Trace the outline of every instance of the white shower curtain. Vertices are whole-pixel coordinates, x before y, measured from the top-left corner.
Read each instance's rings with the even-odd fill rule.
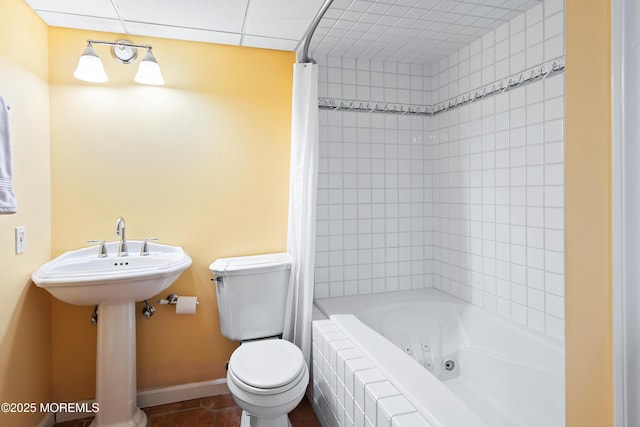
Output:
[[[311,320],[313,299],[316,213],[316,201],[319,151],[318,77],[317,64],[295,63],[294,68],[292,112],[291,152],[287,250],[293,261],[290,280],[289,305],[285,322],[284,338],[294,343],[302,350],[305,360],[309,366],[311,347]]]

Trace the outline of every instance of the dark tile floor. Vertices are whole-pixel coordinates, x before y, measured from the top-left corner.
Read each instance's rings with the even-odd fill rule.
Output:
[[[202,398],[145,408],[142,410],[148,415],[148,427],[239,427],[240,423],[241,410],[237,405],[230,394]],[[321,427],[306,396],[302,402],[288,415],[293,427]],[[55,424],[54,427],[88,427],[93,418],[87,418],[79,420],[69,421]]]

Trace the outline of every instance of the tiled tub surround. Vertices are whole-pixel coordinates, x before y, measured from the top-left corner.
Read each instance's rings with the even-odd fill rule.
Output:
[[[313,397],[312,404],[320,422],[324,427],[345,426],[362,426],[433,427],[381,372],[341,331],[337,325],[330,320],[314,320],[312,332]]]
[[[477,305],[558,339],[564,338],[564,172],[563,157],[564,77],[563,73],[433,116],[431,142],[433,157],[429,171],[433,185],[433,267],[435,287]],[[432,96],[435,103],[558,57],[564,55],[564,22],[563,1],[548,0],[472,43],[433,67]]]
[[[424,289],[381,295],[367,295],[317,300],[316,304],[329,319],[313,321],[313,368],[314,406],[322,425],[418,426],[459,427],[489,426],[494,427],[560,427],[564,425],[564,357],[562,344],[558,341],[508,321],[501,317],[434,289]],[[444,368],[448,359],[456,364],[451,373]]]
[[[564,223],[563,130],[564,74],[557,75],[429,117],[320,110],[320,167],[318,201],[315,298],[320,298],[434,287],[560,340],[564,335]],[[432,105],[564,54],[564,16],[562,1],[548,0],[434,65],[394,63],[344,58],[317,58],[321,65],[319,93],[321,97],[386,102]]]
[[[427,132],[424,118],[392,115],[348,112],[330,112],[322,110],[320,114],[322,123],[327,123],[321,130],[319,179],[318,183],[315,298],[394,291],[431,286],[431,257],[430,213],[431,189],[430,174],[425,173],[425,163],[429,161],[431,148],[424,141]]]

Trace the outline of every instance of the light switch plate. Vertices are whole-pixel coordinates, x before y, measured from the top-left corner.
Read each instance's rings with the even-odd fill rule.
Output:
[[[24,252],[25,238],[25,227],[23,226],[19,226],[15,228],[15,250],[16,254],[20,254]]]

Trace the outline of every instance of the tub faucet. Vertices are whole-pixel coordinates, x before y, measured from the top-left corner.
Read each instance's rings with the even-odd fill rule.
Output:
[[[125,231],[125,221],[123,217],[118,217],[116,224],[116,230],[115,235],[121,237],[119,245],[118,256],[123,257],[128,256],[127,244],[126,240]]]

